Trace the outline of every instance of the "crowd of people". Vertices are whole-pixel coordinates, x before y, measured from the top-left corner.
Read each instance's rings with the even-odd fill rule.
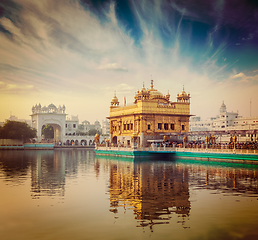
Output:
[[[237,142],[221,143],[208,143],[208,144],[204,142],[190,142],[180,143],[172,142],[169,142],[165,143],[161,143],[160,146],[164,146],[164,144],[169,147],[190,148],[203,148],[222,149],[249,149],[258,150],[258,142],[250,142],[242,143]]]

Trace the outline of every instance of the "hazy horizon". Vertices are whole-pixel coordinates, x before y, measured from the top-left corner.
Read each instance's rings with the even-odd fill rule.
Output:
[[[0,0],[0,122],[10,117],[10,112],[21,119],[30,119],[31,109],[35,104],[48,105],[52,103],[57,106],[65,104],[67,116],[78,115],[80,121],[87,120],[91,122],[97,120],[101,121],[109,115],[110,102],[115,91],[122,107],[126,96],[126,104],[132,104],[135,92],[141,89],[144,82],[146,88],[150,86],[150,80],[154,79],[154,88],[165,94],[169,91],[171,101],[176,101],[177,93],[181,92],[184,84],[185,91],[191,95],[191,113],[204,119],[216,116],[223,101],[225,102],[228,111],[238,112],[242,117],[250,117],[250,100],[251,102],[251,116],[258,116],[258,26],[258,2],[239,0],[219,0],[209,1],[201,0],[141,1],[69,0],[58,1]]]

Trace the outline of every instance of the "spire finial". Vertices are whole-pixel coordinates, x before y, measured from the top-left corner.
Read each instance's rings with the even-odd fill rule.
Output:
[[[153,80],[151,78],[151,89],[153,89]]]

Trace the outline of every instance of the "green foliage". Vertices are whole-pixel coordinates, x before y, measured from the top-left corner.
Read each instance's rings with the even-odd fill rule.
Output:
[[[52,126],[48,124],[42,129],[42,134],[44,135],[45,139],[53,139],[54,137],[54,130]]]
[[[79,131],[78,132],[77,130],[76,135],[85,136],[87,135],[87,133]]]
[[[83,124],[79,124],[78,127],[78,129],[81,133],[84,129],[84,125]]]
[[[99,131],[95,129],[91,129],[88,131],[88,135],[92,136],[97,135],[95,134]]]
[[[10,121],[8,120],[4,125],[3,127],[0,127],[0,138],[3,139],[16,139],[26,141],[32,138],[35,138],[37,133],[36,129],[31,128],[26,122]]]

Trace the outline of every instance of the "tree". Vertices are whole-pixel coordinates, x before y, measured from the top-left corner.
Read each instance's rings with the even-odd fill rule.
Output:
[[[95,129],[91,129],[88,131],[88,135],[92,136],[97,135],[95,134],[99,131]]]
[[[13,121],[7,120],[3,127],[0,127],[0,138],[3,139],[16,139],[20,140],[27,141],[32,138],[35,138],[37,133],[36,129],[31,128],[26,122]]]
[[[48,124],[47,125],[43,127],[42,134],[44,135],[45,139],[53,139],[54,137],[54,130],[52,126]]]

